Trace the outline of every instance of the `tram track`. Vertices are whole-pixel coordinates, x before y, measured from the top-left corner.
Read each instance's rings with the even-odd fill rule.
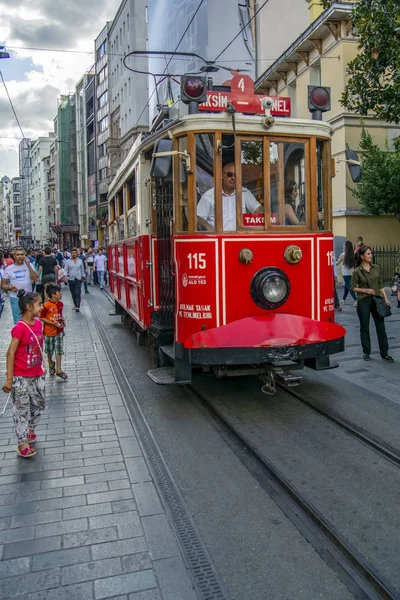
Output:
[[[316,406],[306,398],[291,388],[287,388],[277,383],[277,387],[285,392],[290,396],[293,397],[314,412],[327,420],[352,437],[356,439],[396,466],[400,468],[400,453],[394,448],[382,440],[347,420],[330,411],[322,409]]]
[[[326,562],[338,575],[357,599],[366,598],[372,600],[398,600],[399,596],[390,584],[340,533],[305,497],[294,488],[291,484],[262,453],[257,450],[248,438],[238,431],[220,411],[213,404],[209,398],[193,386],[186,386],[189,398],[209,419],[240,460],[290,520]]]

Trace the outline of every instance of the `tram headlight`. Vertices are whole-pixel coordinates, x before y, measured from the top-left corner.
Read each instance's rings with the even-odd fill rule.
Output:
[[[250,290],[251,296],[254,302],[259,306],[266,309],[274,309],[282,306],[287,299],[290,293],[290,283],[285,273],[276,267],[266,267],[257,272],[254,276],[251,283]]]

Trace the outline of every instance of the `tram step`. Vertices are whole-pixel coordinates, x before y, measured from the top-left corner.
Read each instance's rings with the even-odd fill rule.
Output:
[[[175,355],[174,346],[172,345],[169,345],[165,346],[160,346],[160,350],[173,361],[175,360]]]
[[[190,380],[186,381],[176,381],[176,372],[174,367],[159,367],[148,371],[147,374],[151,380],[160,385],[165,385],[178,384],[182,385],[189,384],[192,382]]]

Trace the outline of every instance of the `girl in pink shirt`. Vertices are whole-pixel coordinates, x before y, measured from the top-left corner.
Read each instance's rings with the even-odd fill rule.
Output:
[[[45,373],[42,365],[43,343],[43,327],[41,322],[38,318],[42,307],[42,300],[39,294],[21,289],[18,292],[18,304],[22,317],[12,329],[11,334],[12,339],[7,352],[7,378],[2,388],[5,393],[11,392],[13,407],[13,414],[18,444],[17,454],[25,458],[29,458],[37,454],[31,444],[36,441],[35,429],[45,408]]]

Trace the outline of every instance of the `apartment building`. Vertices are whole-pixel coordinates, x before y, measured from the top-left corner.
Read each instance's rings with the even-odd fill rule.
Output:
[[[14,246],[18,244],[21,231],[21,216],[20,193],[21,178],[16,177],[11,180],[12,188],[12,200],[11,204],[12,208],[11,217],[12,221],[11,226],[11,233],[10,237],[11,241],[11,246]]]
[[[31,159],[30,152],[32,141],[25,137],[19,144],[19,163],[20,185],[20,197],[21,219],[21,229],[20,242],[23,246],[28,248],[33,244],[32,233],[32,218],[31,195]]]
[[[11,179],[4,175],[0,181],[0,245],[7,246],[9,245],[11,240],[12,208],[12,186]]]
[[[54,134],[51,132],[48,137],[41,137],[34,141],[30,149],[31,164],[30,168],[31,174],[31,184],[30,188],[31,202],[32,238],[34,247],[42,247],[52,243],[52,239],[49,180],[50,162],[50,147],[53,142]]]
[[[113,177],[121,163],[127,156],[139,132],[147,130],[149,121],[148,112],[148,77],[130,71],[128,67],[139,70],[148,71],[148,62],[146,57],[127,57],[125,66],[124,59],[133,51],[146,50],[147,38],[146,8],[147,0],[123,0],[108,31],[109,57],[109,90],[108,94],[110,106],[111,137],[109,147],[109,158],[110,176]]]

